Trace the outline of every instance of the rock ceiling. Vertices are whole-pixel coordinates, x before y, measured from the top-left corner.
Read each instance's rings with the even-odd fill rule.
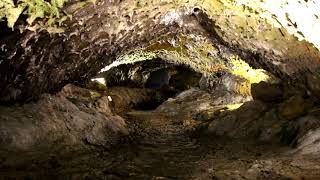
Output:
[[[284,0],[277,1],[269,0],[262,1],[252,0],[132,0],[98,0],[83,7],[80,2],[74,1],[67,4],[62,10],[73,17],[60,26],[64,30],[54,34],[41,29],[29,31],[26,25],[15,25],[26,28],[21,33],[17,31],[1,34],[0,41],[0,90],[0,101],[25,100],[37,98],[42,92],[55,92],[68,82],[79,82],[91,78],[103,68],[115,61],[134,61],[157,57],[177,63],[187,64],[199,71],[210,73],[232,69],[234,65],[231,60],[241,58],[255,68],[261,68],[283,79],[299,79],[307,72],[314,73],[318,71],[320,59],[319,49],[320,41],[316,34],[320,30],[319,13],[319,5],[316,1]]]

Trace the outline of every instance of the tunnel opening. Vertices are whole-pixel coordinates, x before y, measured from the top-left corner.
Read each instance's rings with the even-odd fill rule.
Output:
[[[316,37],[319,29],[320,6],[316,1],[286,0],[276,1],[224,0],[141,0],[137,1],[127,0],[114,1],[102,0],[93,1],[73,0],[19,0],[0,1],[0,179],[205,179],[320,179],[319,159],[320,145],[320,75],[320,43]]]
[[[169,86],[170,74],[170,72],[166,69],[161,69],[156,71],[155,71],[151,73],[149,78],[148,79],[145,87],[147,88],[154,89],[160,89],[164,87],[165,86]]]
[[[199,87],[199,83],[202,76],[202,73],[197,72],[187,65],[170,63],[170,62],[158,58],[156,59],[128,64],[119,65],[97,75],[93,80],[94,81],[99,79],[103,81],[109,89],[120,88],[134,88],[139,93],[145,94],[141,98],[128,103],[130,108],[137,110],[152,110],[157,108],[161,104],[167,100],[186,90]]]

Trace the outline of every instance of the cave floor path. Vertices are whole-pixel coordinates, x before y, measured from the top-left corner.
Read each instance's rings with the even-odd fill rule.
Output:
[[[312,177],[314,174],[304,170],[300,167],[294,166],[294,160],[284,153],[290,150],[286,147],[259,144],[249,141],[237,140],[225,138],[217,138],[211,137],[200,138],[189,133],[194,131],[195,124],[199,125],[199,122],[189,121],[182,116],[173,116],[153,111],[138,111],[129,113],[129,120],[138,126],[136,130],[140,136],[134,144],[128,145],[124,145],[115,152],[116,159],[112,165],[108,166],[104,172],[111,177],[117,177],[123,179],[228,179],[232,178],[237,179],[254,179],[259,178],[266,179]]]
[[[147,179],[197,179],[201,180],[212,179],[309,179],[316,179],[320,176],[319,171],[314,169],[315,165],[319,162],[305,159],[295,159],[288,155],[289,148],[276,145],[272,145],[258,144],[252,141],[240,140],[225,138],[218,138],[211,136],[206,137],[197,135],[195,130],[202,122],[191,120],[184,116],[178,114],[173,116],[163,113],[159,113],[155,111],[132,111],[127,114],[127,119],[128,125],[132,130],[129,139],[125,139],[123,142],[108,149],[99,147],[87,146],[90,148],[71,151],[64,147],[58,153],[32,152],[23,156],[28,158],[19,165],[15,164],[14,168],[6,167],[4,171],[0,171],[0,177],[14,177],[14,179],[111,179],[130,179],[134,180]]]

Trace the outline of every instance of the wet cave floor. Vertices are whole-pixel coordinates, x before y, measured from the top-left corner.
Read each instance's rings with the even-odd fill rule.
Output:
[[[19,159],[20,165],[1,167],[0,174],[1,179],[138,179],[250,179],[316,179],[320,177],[320,172],[315,169],[312,159],[307,161],[304,168],[303,162],[296,163],[297,159],[293,159],[288,153],[290,148],[279,145],[269,145],[259,144],[249,141],[224,138],[215,138],[211,136],[197,136],[194,129],[200,124],[197,122],[187,121],[182,118],[168,116],[151,111],[136,111],[128,113],[128,121],[132,127],[132,134],[129,139],[125,140],[118,145],[108,149],[90,146],[86,149],[74,150],[65,147],[53,153],[47,153],[31,152],[23,154],[24,160]],[[22,156],[18,154],[17,158]]]

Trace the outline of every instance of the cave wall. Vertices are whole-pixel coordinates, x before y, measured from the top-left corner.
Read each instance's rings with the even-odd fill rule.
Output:
[[[298,79],[307,72],[316,73],[319,66],[320,54],[316,47],[319,47],[318,42],[309,36],[316,35],[311,32],[317,28],[318,16],[311,13],[304,15],[312,20],[311,15],[315,15],[315,27],[302,29],[303,19],[297,19],[293,11],[288,11],[289,1],[281,0],[282,5],[272,9],[268,5],[268,1],[210,0],[197,1],[193,0],[154,0],[150,1],[138,0],[99,0],[83,7],[75,0],[64,6],[63,11],[73,16],[60,27],[65,30],[57,34],[50,34],[42,29],[32,31],[28,30],[28,25],[17,25],[12,33],[1,35],[0,40],[0,102],[8,102],[16,100],[22,101],[36,99],[44,92],[55,92],[69,82],[81,82],[92,77],[104,67],[110,64],[121,55],[134,52],[153,53],[160,57],[174,62],[191,64],[200,71],[209,69],[210,73],[223,69],[231,69],[230,57],[237,55],[254,67],[263,68],[281,78],[285,79],[289,78]],[[310,5],[316,1],[304,2],[296,0],[295,7],[315,7]],[[283,14],[289,18],[283,19]],[[275,15],[274,9],[279,10]],[[288,21],[293,25],[288,25]]]

